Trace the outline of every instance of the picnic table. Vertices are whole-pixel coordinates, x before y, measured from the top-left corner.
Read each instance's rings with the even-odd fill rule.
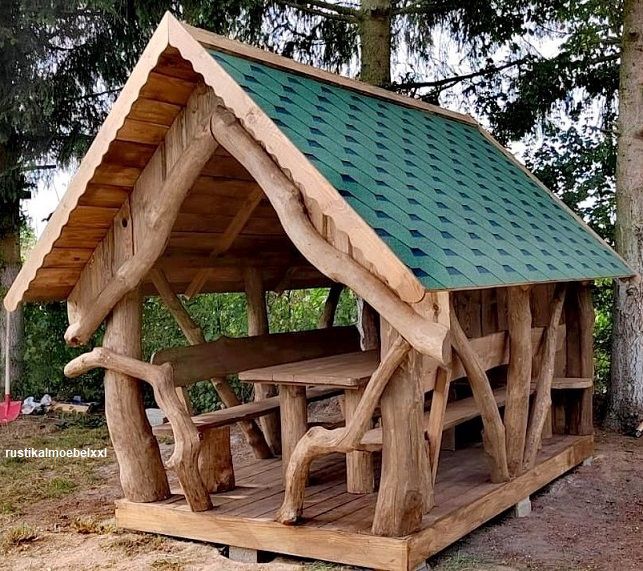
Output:
[[[238,376],[241,381],[256,383],[270,383],[279,385],[281,420],[282,458],[284,474],[294,448],[308,430],[306,387],[332,387],[344,389],[344,413],[346,422],[349,422],[361,398],[364,387],[377,367],[379,360],[379,354],[376,350],[355,352],[242,371]],[[371,492],[373,488],[373,473],[371,454],[357,451],[347,454],[347,490],[357,493]]]

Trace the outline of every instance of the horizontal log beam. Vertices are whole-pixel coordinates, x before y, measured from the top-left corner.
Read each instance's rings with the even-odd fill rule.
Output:
[[[357,329],[351,326],[306,331],[271,334],[239,338],[221,337],[213,342],[187,347],[177,347],[160,351],[153,355],[152,364],[170,363],[173,368],[175,386],[186,386],[205,379],[233,374],[246,370],[302,360],[317,358],[340,353],[359,351],[359,335]]]

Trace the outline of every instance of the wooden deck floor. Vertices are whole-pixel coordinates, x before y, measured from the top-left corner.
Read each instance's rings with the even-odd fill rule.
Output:
[[[487,465],[481,448],[474,448],[442,453],[435,493],[436,507],[424,517],[422,530],[404,538],[382,538],[369,534],[377,494],[358,495],[346,493],[345,456],[333,455],[317,461],[313,466],[305,500],[304,521],[300,526],[290,527],[275,523],[272,518],[283,498],[281,460],[258,460],[236,469],[238,487],[232,492],[212,495],[214,510],[200,513],[191,513],[182,495],[175,495],[163,502],[138,504],[124,500],[117,501],[117,524],[122,527],[255,549],[283,553],[380,569],[407,570],[442,549],[587,458],[592,453],[593,439],[588,436],[555,436],[545,442],[536,468],[506,484],[492,484],[489,479]]]

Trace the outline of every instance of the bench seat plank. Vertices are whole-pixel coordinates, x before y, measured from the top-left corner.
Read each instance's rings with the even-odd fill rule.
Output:
[[[279,395],[262,400],[246,403],[231,408],[227,408],[205,413],[192,417],[192,420],[200,432],[236,423],[243,420],[250,420],[279,410]],[[316,387],[307,390],[307,401],[312,402],[342,394],[342,390],[336,388]],[[152,432],[157,436],[172,436],[172,428],[168,422],[154,427]]]
[[[473,397],[469,397],[448,403],[446,410],[443,429],[446,430],[464,423],[481,415]],[[365,433],[359,445],[367,450],[379,450],[382,446],[382,432],[381,428],[376,428],[370,430]],[[498,407],[504,407],[506,399],[506,388],[503,387],[494,389],[493,393]],[[427,426],[429,415],[427,411],[424,416],[425,430]],[[531,394],[535,393],[535,385],[531,385]]]

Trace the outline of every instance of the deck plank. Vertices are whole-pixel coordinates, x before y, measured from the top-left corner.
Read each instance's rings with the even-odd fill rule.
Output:
[[[244,467],[237,491],[211,495],[216,508],[207,512],[193,513],[180,495],[161,502],[142,504],[121,500],[117,502],[117,523],[121,527],[255,549],[387,570],[406,570],[442,549],[567,471],[592,453],[593,441],[592,436],[555,436],[544,442],[535,468],[508,483],[492,484],[489,479],[487,462],[482,448],[474,447],[444,454],[440,464],[435,492],[436,506],[423,518],[421,530],[404,538],[372,537],[370,530],[377,494],[354,495],[346,492],[344,459],[342,455],[329,456],[315,464],[313,471],[319,478],[307,488],[304,504],[304,521],[299,526],[284,526],[271,520],[283,497],[282,472],[279,460],[254,460]]]

